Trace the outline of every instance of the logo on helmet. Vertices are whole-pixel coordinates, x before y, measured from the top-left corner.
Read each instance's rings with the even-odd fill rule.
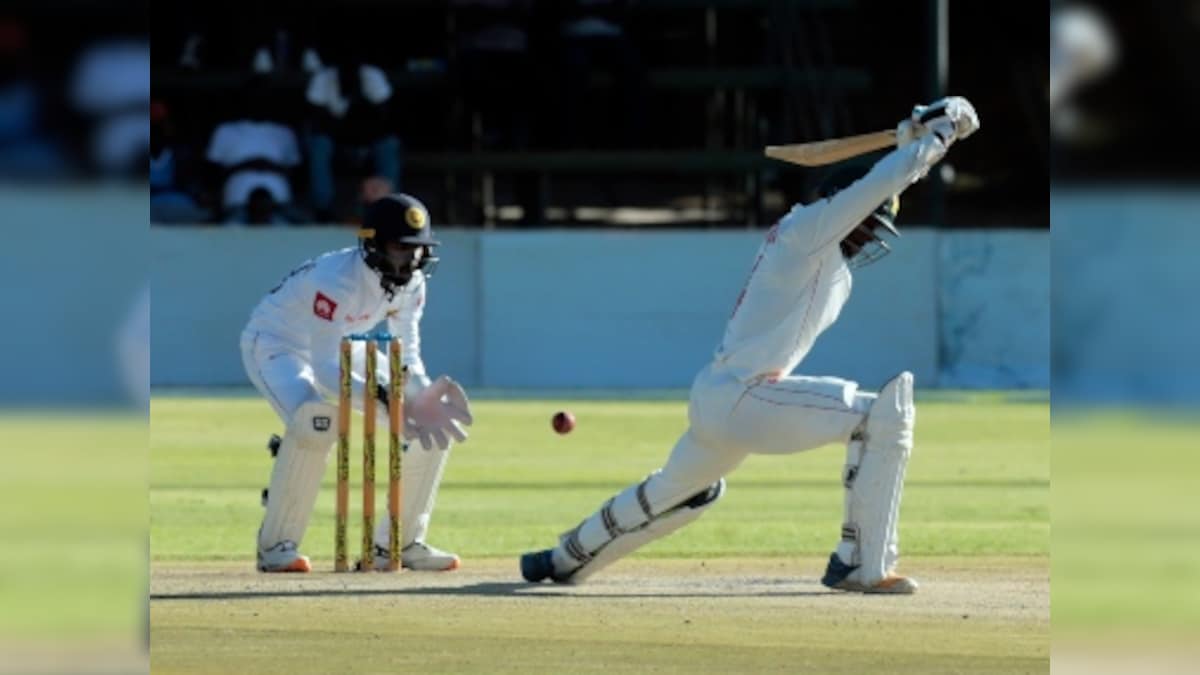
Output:
[[[415,207],[411,207],[406,210],[405,217],[407,223],[414,229],[423,229],[426,225],[426,218],[425,213],[422,209]]]

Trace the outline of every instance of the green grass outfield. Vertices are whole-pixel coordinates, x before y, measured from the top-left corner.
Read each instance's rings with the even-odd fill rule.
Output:
[[[918,397],[917,444],[908,472],[901,527],[904,566],[928,581],[917,598],[864,598],[828,593],[815,582],[839,533],[843,498],[840,476],[845,451],[836,445],[790,456],[752,456],[730,477],[727,497],[688,529],[649,546],[577,590],[520,585],[515,556],[547,545],[617,491],[660,466],[686,422],[685,400],[596,400],[477,398],[471,440],[452,451],[428,540],[463,556],[464,570],[444,575],[375,575],[366,579],[327,574],[332,559],[333,475],[329,472],[303,548],[322,573],[299,579],[253,574],[255,533],[261,517],[259,495],[271,471],[265,440],[281,426],[264,401],[249,397],[160,396],[152,402],[151,467],[152,614],[155,671],[336,672],[362,665],[369,671],[476,672],[695,671],[706,672],[879,672],[1026,672],[1046,669],[1048,654],[1050,430],[1048,402],[995,395]],[[566,437],[552,433],[549,418],[559,408],[574,411],[579,427]],[[358,513],[351,511],[351,541],[358,537]],[[304,655],[272,661],[272,655]]]
[[[483,401],[473,403],[476,420],[468,442],[454,449],[446,471],[429,540],[466,558],[515,556],[524,551],[544,547],[613,494],[661,465],[687,420],[683,401]],[[906,555],[1047,555],[1049,550],[1049,423],[1046,403],[1006,403],[997,397],[957,402],[924,401],[919,404],[916,447],[908,471],[903,507],[902,540]],[[281,426],[265,402],[252,398],[160,398],[153,401],[151,451],[151,529],[153,560],[242,560],[252,566],[256,528],[261,518],[260,491],[268,482],[271,463],[264,441]],[[840,475],[845,453],[839,446],[786,456],[751,456],[729,479],[728,496],[683,535],[653,544],[643,554],[660,557],[797,555],[827,553],[839,535],[843,498]],[[316,560],[332,559],[333,471],[329,470],[303,549]],[[574,411],[579,423],[574,433],[560,437],[550,430],[550,416],[561,407]],[[352,454],[352,480],[359,476],[358,434]],[[352,490],[352,527],[357,528],[358,492]],[[386,469],[380,460],[378,484],[382,500]]]

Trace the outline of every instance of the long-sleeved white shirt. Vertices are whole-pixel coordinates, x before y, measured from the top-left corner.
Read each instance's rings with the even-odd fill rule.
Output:
[[[947,148],[931,133],[886,155],[861,179],[830,197],[807,205],[796,205],[767,232],[714,356],[715,362],[745,382],[760,376],[782,376],[791,373],[809,352],[819,335],[835,321],[851,293],[852,278],[839,243],[882,203],[920,178],[943,156]]]
[[[329,392],[337,392],[340,342],[345,335],[368,332],[385,318],[390,333],[400,338],[403,346],[402,362],[408,369],[408,396],[430,384],[421,358],[419,326],[426,296],[426,279],[419,270],[406,285],[397,289],[390,301],[381,286],[379,273],[366,265],[360,248],[351,247],[325,254],[305,262],[293,270],[257,304],[244,332],[268,336],[285,347],[308,355],[318,385]],[[361,408],[364,379],[359,366],[352,377],[354,406]],[[387,360],[380,354],[377,371],[380,385],[388,383]],[[361,364],[364,344],[357,342],[355,360]]]

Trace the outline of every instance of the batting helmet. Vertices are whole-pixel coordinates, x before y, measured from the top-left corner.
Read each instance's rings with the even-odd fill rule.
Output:
[[[882,203],[848,235],[841,243],[843,255],[851,267],[858,268],[875,261],[889,253],[891,249],[878,232],[883,230],[898,238],[900,234],[894,224],[899,211],[899,195],[893,195]],[[819,197],[828,198],[862,178],[869,171],[869,167],[859,166],[841,168],[827,177],[818,188]]]

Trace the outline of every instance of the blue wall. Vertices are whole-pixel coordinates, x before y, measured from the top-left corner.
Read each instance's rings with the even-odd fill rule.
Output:
[[[117,361],[119,332],[146,284],[146,225],[148,197],[144,186],[32,185],[0,185],[0,221],[3,225],[3,241],[0,245],[0,276],[3,280],[3,329],[0,339],[0,403],[6,407],[26,406],[103,405],[126,401],[127,393]]]
[[[488,232],[442,228],[442,262],[432,283],[423,328],[423,353],[430,372],[452,374],[468,385],[510,388],[683,388],[708,360],[750,266],[762,232],[742,231],[631,232],[623,231],[579,231]],[[921,386],[1048,387],[1049,293],[1048,235],[1044,232],[943,233],[909,227],[888,260],[857,272],[854,293],[839,322],[826,333],[801,368],[802,372],[845,376],[874,388],[901,369],[913,370]],[[354,242],[351,229],[223,229],[155,227],[151,233],[154,290],[153,383],[162,387],[246,384],[237,347],[238,334],[252,307],[287,271],[306,258]]]
[[[940,236],[937,265],[939,302],[939,358],[942,386],[959,388],[1026,387],[1047,388],[1050,381],[1050,340],[1051,306],[1049,301],[1051,272],[1049,237],[1046,231],[1017,230],[1001,232],[990,231],[946,233]]]
[[[1200,351],[1196,342],[1200,327],[1195,279],[1200,238],[1196,215],[1200,212],[1200,190],[1194,188],[1110,187],[1099,189],[1057,189],[1050,194],[1053,232],[1054,401],[1149,402],[1200,402]]]

